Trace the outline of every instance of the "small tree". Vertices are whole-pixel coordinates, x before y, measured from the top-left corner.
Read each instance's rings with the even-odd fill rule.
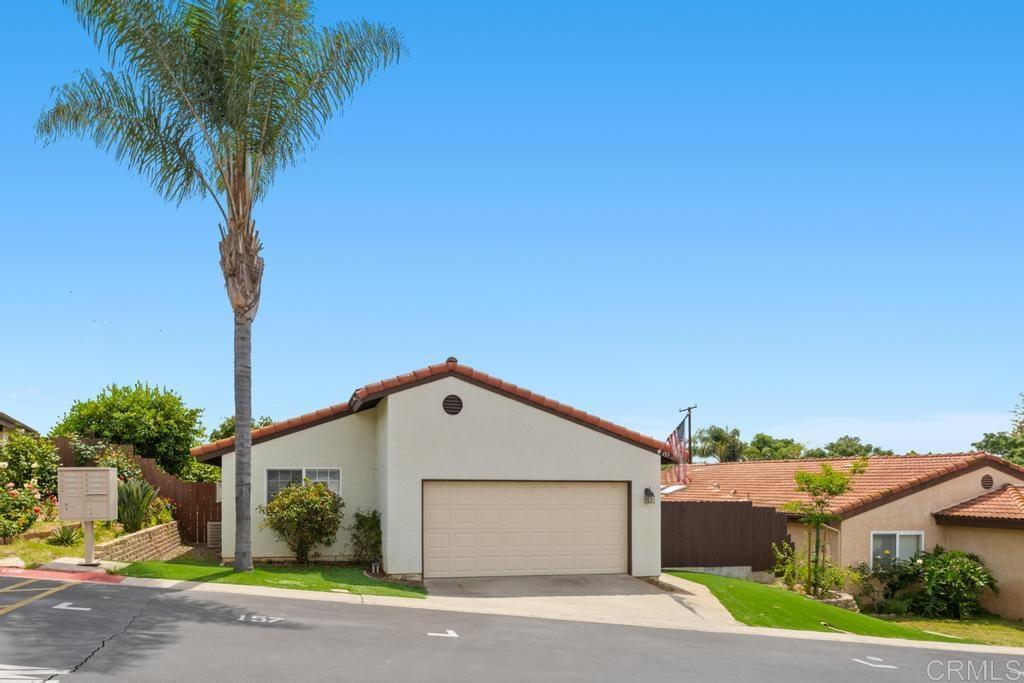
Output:
[[[844,435],[820,448],[809,449],[804,453],[804,457],[813,458],[835,458],[858,457],[880,455],[893,455],[893,451],[876,446],[869,443],[864,443],[861,438],[848,435]]]
[[[693,454],[700,457],[713,458],[719,462],[734,462],[742,460],[746,445],[742,440],[738,429],[713,425],[698,431],[694,436],[694,443]]]
[[[234,437],[236,429],[235,417],[233,415],[226,417],[214,428],[210,432],[208,437],[211,442],[222,439]],[[272,417],[264,416],[252,418],[252,429],[263,427],[273,423]]]
[[[315,547],[319,545],[327,546],[334,543],[343,517],[344,501],[321,482],[311,483],[307,480],[303,485],[291,485],[281,491],[267,504],[256,508],[266,517],[260,528],[271,528],[294,554],[298,562],[304,564],[308,563]]]
[[[1022,393],[1019,402],[1012,412],[1011,426],[1010,430],[984,434],[982,439],[972,444],[974,448],[998,455],[1009,461],[1019,465],[1024,464],[1024,393]]]
[[[796,472],[794,478],[798,490],[807,494],[811,501],[792,501],[784,507],[789,511],[799,514],[801,523],[807,525],[813,534],[812,559],[808,566],[806,586],[808,592],[815,595],[821,594],[824,584],[822,573],[823,567],[821,548],[822,529],[840,517],[830,510],[833,499],[849,491],[853,478],[865,471],[868,465],[867,458],[862,457],[854,461],[846,472],[838,470],[827,463],[822,463],[819,473],[802,470]]]

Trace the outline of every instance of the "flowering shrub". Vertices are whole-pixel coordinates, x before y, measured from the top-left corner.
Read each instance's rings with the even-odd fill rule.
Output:
[[[168,523],[173,521],[177,506],[169,497],[158,496],[150,503],[148,526],[153,526]]]
[[[119,481],[124,481],[143,478],[142,466],[130,455],[120,447],[102,440],[97,440],[92,443],[87,443],[77,436],[73,436],[69,439],[75,458],[76,466],[95,467],[111,467],[116,469]]]
[[[6,541],[28,530],[42,512],[41,495],[35,484],[31,481],[19,487],[13,482],[9,482],[0,495],[0,537]]]
[[[268,504],[259,506],[258,511],[266,517],[260,528],[271,528],[295,555],[298,562],[307,564],[316,545],[330,545],[334,543],[343,517],[344,501],[321,482],[311,483],[307,480],[303,485],[291,485],[279,492]]]
[[[142,468],[133,457],[115,448],[104,453],[97,457],[93,466],[100,467],[111,467],[117,469],[117,476],[120,481],[125,481],[143,478]]]
[[[60,463],[59,455],[56,449],[51,443],[20,431],[13,431],[0,449],[0,481],[11,482],[20,487],[32,480],[44,496],[56,493],[56,470]]]

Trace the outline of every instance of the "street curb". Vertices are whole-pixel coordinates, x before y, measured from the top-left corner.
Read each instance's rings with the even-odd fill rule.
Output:
[[[34,579],[75,582],[81,582],[111,584],[121,584],[126,577],[108,574],[104,572],[86,572],[78,571],[70,572],[51,570],[35,569],[1,568],[0,576],[16,576]]]

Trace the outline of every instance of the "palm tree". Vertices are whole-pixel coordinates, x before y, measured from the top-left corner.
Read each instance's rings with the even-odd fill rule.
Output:
[[[87,137],[148,180],[161,196],[178,204],[192,197],[210,197],[220,211],[220,263],[234,316],[235,474],[236,525],[234,566],[237,571],[252,570],[250,502],[251,458],[251,326],[259,304],[263,269],[262,246],[253,218],[254,203],[265,197],[278,171],[290,166],[315,146],[326,123],[373,73],[397,61],[404,50],[403,37],[392,27],[361,20],[318,29],[309,0],[64,0],[100,49],[105,49],[111,68],[83,71],[77,80],[54,89],[54,104],[39,118],[35,130],[45,145],[65,136]]]

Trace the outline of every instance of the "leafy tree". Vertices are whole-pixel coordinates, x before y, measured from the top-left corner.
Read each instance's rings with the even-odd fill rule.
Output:
[[[845,435],[827,444],[821,448],[808,449],[805,453],[805,457],[812,458],[840,458],[882,455],[893,455],[893,451],[862,442],[862,438]]]
[[[235,416],[227,416],[222,420],[220,424],[211,430],[209,434],[209,441],[214,441],[235,436]],[[273,423],[273,420],[267,416],[252,419],[252,429],[259,428]]]
[[[1021,393],[1019,402],[1012,412],[1011,426],[1010,430],[993,433],[985,433],[981,440],[972,444],[973,448],[1001,456],[1007,460],[1024,466],[1024,393]]]
[[[846,471],[834,469],[829,463],[822,463],[819,472],[800,470],[794,474],[797,490],[807,494],[811,501],[792,501],[784,506],[786,510],[799,514],[799,521],[810,528],[814,535],[812,560],[808,567],[807,588],[811,594],[819,594],[825,586],[821,548],[822,528],[838,519],[838,515],[832,512],[830,508],[832,500],[848,491],[854,478],[865,471],[868,465],[867,457],[862,457],[852,463]]]
[[[110,385],[92,399],[75,402],[69,411],[51,431],[52,436],[73,436],[99,438],[111,443],[134,445],[136,455],[154,458],[160,467],[171,474],[178,474],[191,457],[189,451],[204,436],[201,421],[202,410],[187,407],[181,396],[172,390],[152,386],[139,382],[131,386]]]
[[[763,433],[758,433],[752,438],[743,451],[743,460],[770,460],[793,459],[802,457],[805,447],[791,438],[776,438]]]
[[[251,327],[259,305],[263,270],[262,245],[253,217],[256,201],[264,199],[278,173],[304,157],[316,144],[326,124],[374,72],[397,61],[404,48],[403,39],[392,27],[361,20],[318,29],[308,0],[65,0],[96,44],[110,56],[111,69],[81,71],[78,79],[56,89],[54,105],[42,114],[35,129],[46,144],[64,136],[88,137],[146,178],[160,195],[176,204],[195,197],[211,197],[220,215],[220,263],[234,317],[234,353],[236,509],[235,570],[251,570]]]
[[[713,458],[720,462],[735,462],[741,460],[746,446],[740,437],[740,430],[712,425],[698,431],[694,436],[694,443],[693,454],[700,457]]]
[[[221,468],[210,464],[198,462],[193,458],[189,458],[189,460],[177,475],[178,478],[184,481],[206,483],[215,483],[221,481]]]

